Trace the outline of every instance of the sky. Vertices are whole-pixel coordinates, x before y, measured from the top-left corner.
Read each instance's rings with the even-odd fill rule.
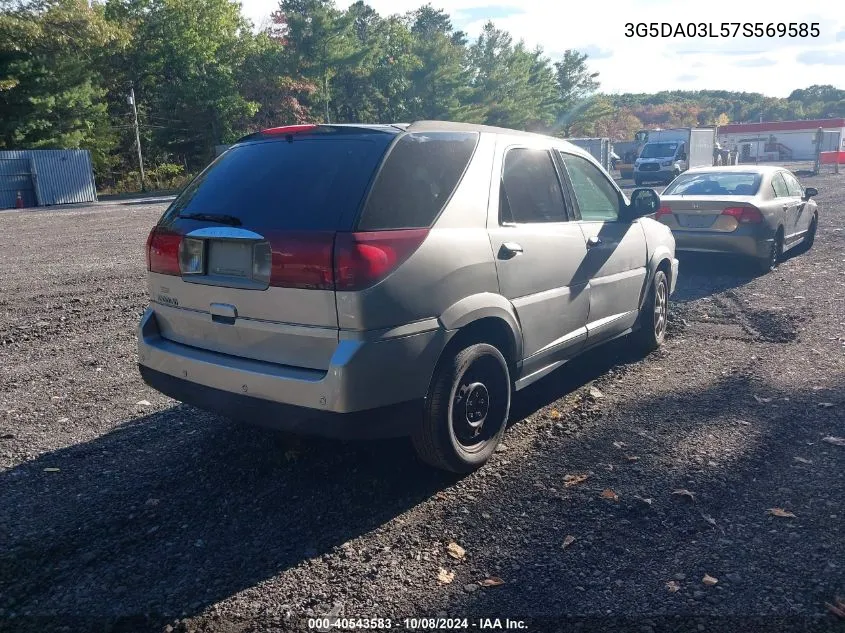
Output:
[[[845,3],[838,0],[802,0],[798,2],[755,0],[709,0],[698,2],[680,2],[676,0],[612,0],[585,2],[577,0],[503,0],[430,0],[433,6],[448,11],[455,27],[475,38],[488,19],[532,47],[540,45],[551,59],[558,60],[566,49],[573,48],[589,55],[589,66],[600,73],[601,92],[611,93],[706,89],[757,92],[776,97],[787,97],[794,89],[827,83],[845,89]],[[718,34],[722,23],[753,23],[757,22],[818,23],[819,37],[777,38],[625,37],[626,23],[711,23]],[[417,9],[428,0],[368,0],[368,4],[383,16]],[[241,0],[247,16],[259,25],[276,7],[279,0]],[[352,3],[348,0],[335,0],[340,9]]]

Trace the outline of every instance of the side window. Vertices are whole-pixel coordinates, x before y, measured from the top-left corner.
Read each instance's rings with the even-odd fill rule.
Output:
[[[782,175],[786,183],[787,188],[790,196],[799,197],[803,197],[803,190],[801,186],[795,177],[791,174],[787,172],[782,172]]]
[[[500,222],[533,223],[562,222],[567,220],[562,191],[551,155],[547,150],[523,149],[511,149],[505,154],[500,195]]]
[[[358,230],[369,231],[390,229],[423,228],[431,226],[442,210],[460,181],[478,142],[478,133],[454,132],[433,132],[429,133],[406,133],[399,138],[387,157],[373,186],[358,224]]]
[[[790,195],[786,184],[780,171],[773,176],[772,181],[772,185],[775,193],[775,197],[779,198],[783,197],[787,197]]]
[[[618,221],[621,201],[617,191],[600,169],[582,157],[561,152],[561,156],[567,169],[583,220],[592,221]]]

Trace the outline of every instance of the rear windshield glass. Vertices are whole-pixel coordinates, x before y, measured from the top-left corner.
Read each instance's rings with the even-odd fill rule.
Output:
[[[433,132],[429,133],[410,133],[402,136],[390,152],[374,184],[358,224],[358,230],[375,230],[413,228],[423,228],[431,226],[452,194],[468,164],[478,140],[478,133]]]
[[[643,148],[640,158],[654,158],[673,157],[678,147],[679,143],[674,142],[670,143],[648,143]]]
[[[751,196],[756,194],[760,187],[761,175],[754,173],[716,173],[694,174],[687,173],[680,176],[664,191],[662,195],[746,195]]]
[[[235,146],[219,157],[179,195],[163,218],[163,222],[170,222],[180,215],[199,214],[234,216],[242,225],[250,227],[298,230],[336,230],[344,219],[351,219],[360,204],[376,168],[393,137],[387,134],[374,134],[364,138],[310,138],[266,141]]]

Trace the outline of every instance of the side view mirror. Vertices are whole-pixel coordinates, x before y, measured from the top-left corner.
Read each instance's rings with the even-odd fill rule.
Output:
[[[652,188],[639,188],[632,191],[629,207],[629,216],[632,220],[641,217],[653,214],[657,212],[660,206],[660,197]]]
[[[812,187],[808,187],[804,189],[804,200],[808,200],[813,197],[818,195],[818,191],[816,188]]]

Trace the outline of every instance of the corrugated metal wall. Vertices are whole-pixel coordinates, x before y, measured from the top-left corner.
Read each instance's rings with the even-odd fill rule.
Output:
[[[25,206],[36,206],[36,197],[31,172],[31,161],[27,158],[13,158],[0,155],[0,208],[15,208],[18,191],[20,192]]]
[[[18,190],[21,191],[26,206],[40,206],[60,204],[92,202],[97,200],[91,156],[89,150],[74,149],[70,150],[24,150],[0,151],[0,208],[14,208]]]

